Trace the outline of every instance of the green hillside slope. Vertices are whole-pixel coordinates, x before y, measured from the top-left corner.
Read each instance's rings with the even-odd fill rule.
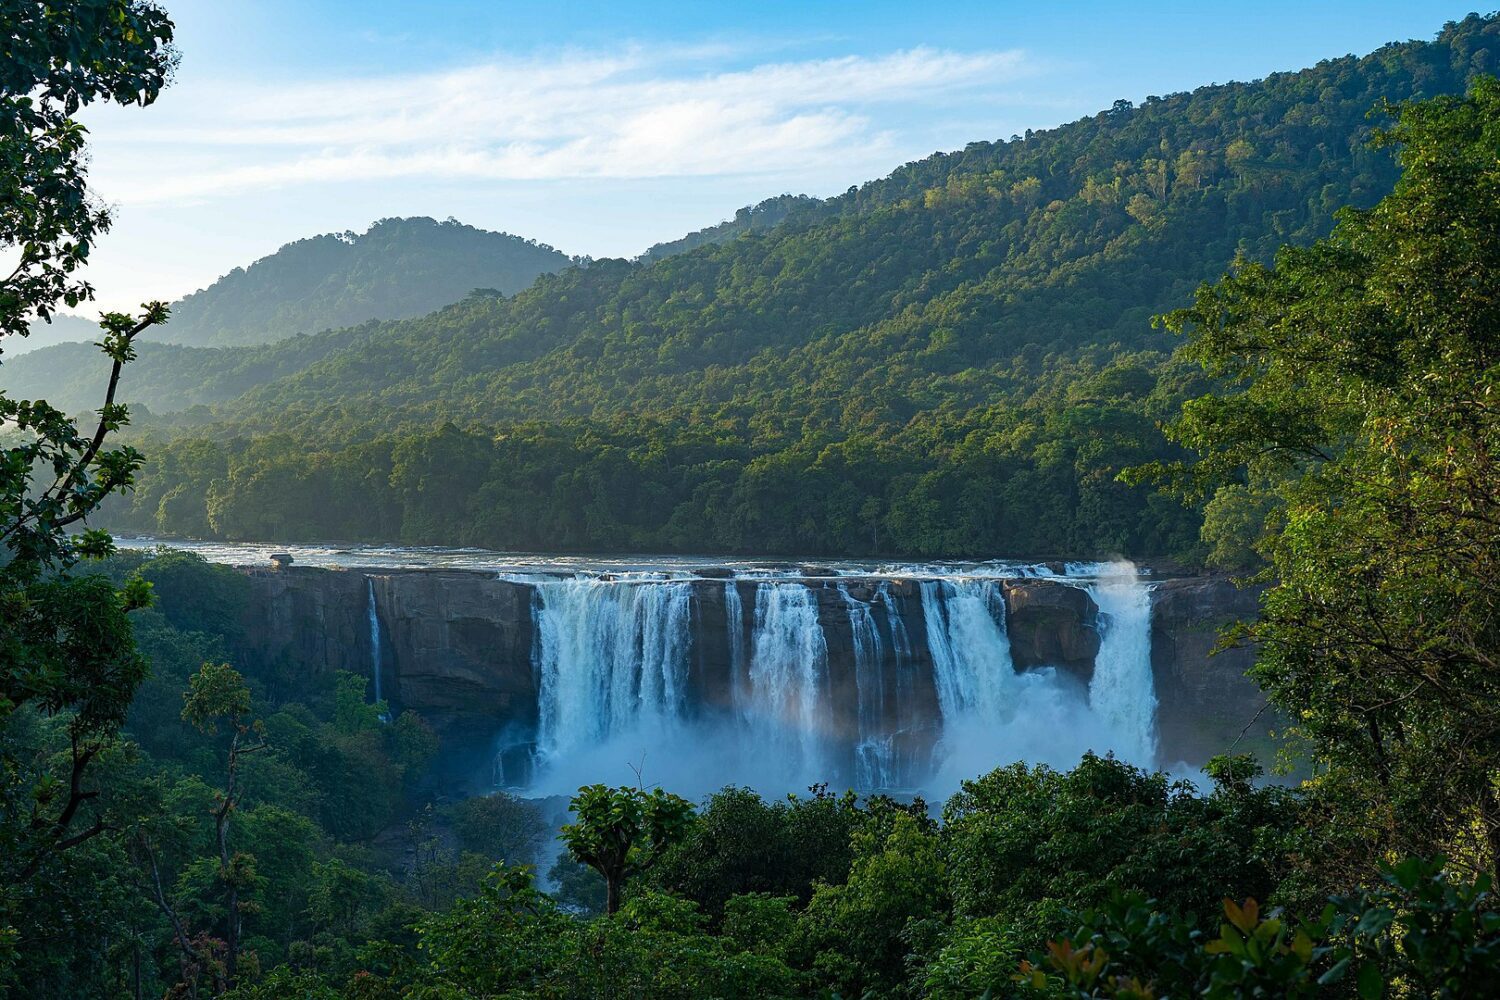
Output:
[[[1222,272],[1237,255],[1266,260],[1278,245],[1320,237],[1341,205],[1369,205],[1389,190],[1396,172],[1389,154],[1366,148],[1380,102],[1463,90],[1470,75],[1492,69],[1496,21],[1472,17],[1427,43],[1407,43],[1246,84],[1224,85],[1115,108],[1060,128],[926,158],[830,201],[778,200],[779,224],[711,235],[701,246],[660,259],[600,262],[547,276],[514,297],[477,296],[425,318],[371,325],[299,369],[222,404],[218,440],[166,444],[119,525],[235,536],[377,538],[549,548],[666,548],[977,555],[1191,552],[1196,519],[1113,481],[1120,466],[1167,453],[1154,422],[1191,385],[1149,317],[1184,302],[1197,284]],[[190,447],[213,458],[200,467],[172,466],[174,453]]]

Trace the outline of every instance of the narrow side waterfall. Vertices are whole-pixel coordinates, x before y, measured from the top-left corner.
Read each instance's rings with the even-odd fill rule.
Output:
[[[382,638],[376,602],[373,580],[367,576],[367,615],[371,652],[371,672],[373,680],[373,690],[375,703],[383,702],[382,683]]]
[[[858,788],[879,789],[894,787],[896,782],[894,733],[885,727],[886,688],[885,683],[885,651],[871,605],[856,600],[844,584],[838,588],[848,610],[853,644],[857,705],[858,741],[855,747],[855,780]]]
[[[731,702],[742,717],[748,712],[749,682],[747,667],[744,608],[736,581],[730,578],[724,585],[725,614],[728,647],[729,681]]]
[[[1156,699],[1150,654],[1151,609],[1149,588],[1142,585],[1132,563],[1103,564],[1088,591],[1097,605],[1101,624],[1101,641],[1089,690],[1090,707],[1112,734],[1112,748],[1123,758],[1136,763],[1151,762],[1156,754]]]
[[[894,676],[893,717],[888,723],[895,728],[889,742],[908,744],[914,739],[914,734],[931,723],[922,709],[917,694],[919,675],[913,659],[913,644],[897,598],[888,582],[882,582],[875,597],[882,606],[891,645],[891,669]],[[893,785],[900,788],[906,785],[909,768],[901,768],[899,761]]]
[[[892,638],[893,651],[898,660],[908,659],[912,652],[910,637],[888,583],[882,582],[877,596],[885,608],[888,628]]]

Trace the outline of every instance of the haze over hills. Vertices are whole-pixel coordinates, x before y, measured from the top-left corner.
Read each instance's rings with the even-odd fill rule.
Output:
[[[277,350],[222,354],[212,347],[265,345],[374,320],[393,320],[426,314],[478,291],[511,294],[531,284],[537,276],[577,263],[544,244],[449,221],[409,218],[381,220],[363,234],[325,234],[295,241],[244,268],[237,268],[208,287],[173,303],[170,323],[142,337],[139,362],[126,373],[131,399],[151,411],[164,412],[227,401],[262,383],[298,370],[349,340],[339,334]],[[69,412],[86,411],[97,405],[105,374],[96,361],[99,326],[81,315],[57,314],[50,323],[33,322],[29,337],[8,345],[4,359],[14,367],[0,370],[0,384],[22,393],[41,395]],[[733,219],[649,248],[640,259],[651,260],[770,227],[813,199],[787,195],[741,209]],[[46,349],[47,353],[16,366],[19,356]]]
[[[483,230],[457,222],[417,217],[378,220],[365,233],[330,233],[297,240],[173,303],[170,322],[143,335],[146,340],[197,346],[256,345],[304,334],[351,326],[373,319],[397,319],[422,315],[459,300],[475,289],[491,289],[508,295],[529,286],[539,275],[567,267],[574,261],[552,247],[514,235]],[[84,316],[58,315],[51,324],[36,322],[29,337],[6,351],[11,357],[60,343],[93,342],[98,328]],[[59,356],[57,370],[71,380],[70,367],[84,355],[76,349]]]
[[[151,406],[212,401],[223,427],[153,443],[153,462],[115,526],[231,537],[390,539],[516,547],[660,548],[861,553],[1175,553],[1195,545],[1197,513],[1168,507],[1114,482],[1119,467],[1170,453],[1155,425],[1197,377],[1169,359],[1172,342],[1149,323],[1241,255],[1256,260],[1326,233],[1341,205],[1369,206],[1389,190],[1396,172],[1389,153],[1367,147],[1380,102],[1463,91],[1470,74],[1490,68],[1497,22],[1477,17],[1445,29],[1436,41],[1400,44],[1251,83],[1215,86],[1114,108],[1059,128],[935,155],[831,200],[780,198],[634,261],[604,261],[547,275],[512,297],[478,294],[434,313],[250,349],[144,352],[125,394]],[[62,369],[40,353],[0,369],[9,386],[22,373],[52,397]]]
[[[538,275],[566,267],[571,260],[552,247],[509,234],[481,230],[450,219],[444,222],[421,217],[378,221],[364,233],[326,234],[292,242],[246,268],[237,268],[208,287],[175,302],[171,321],[148,335],[152,339],[201,347],[266,343],[295,335],[354,325],[372,319],[397,319],[424,314],[455,301],[477,288],[491,288],[508,295],[530,285]]]
[[[70,343],[90,343],[99,336],[99,327],[92,321],[82,316],[58,312],[50,321],[35,320],[31,324],[26,338],[12,338],[13,342],[7,343],[0,361],[59,344]]]

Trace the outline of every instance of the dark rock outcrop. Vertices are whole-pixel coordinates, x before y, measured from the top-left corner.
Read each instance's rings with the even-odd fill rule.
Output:
[[[1100,645],[1096,604],[1085,590],[1056,581],[1041,579],[1007,581],[1004,587],[1008,630],[1013,661],[1018,669],[1053,666],[1063,669],[1087,684],[1092,677],[1094,661]]]
[[[1269,731],[1280,723],[1274,713],[1265,709],[1266,697],[1246,674],[1255,661],[1254,649],[1243,647],[1214,652],[1223,629],[1234,622],[1252,620],[1258,612],[1259,588],[1241,589],[1223,576],[1166,580],[1154,587],[1151,641],[1152,665],[1157,688],[1160,758],[1165,765],[1183,762],[1199,764],[1237,742],[1236,750],[1270,755]]]
[[[248,654],[265,663],[282,662],[304,671],[349,671],[367,674],[371,663],[367,619],[368,601],[364,574],[295,566],[278,569],[253,568],[245,571],[251,582],[252,598],[247,602],[244,641]]]
[[[536,708],[537,685],[532,662],[534,631],[531,609],[533,588],[481,572],[447,571],[372,575],[384,646],[389,648],[394,683],[386,686],[394,707],[417,707],[425,715],[528,721]]]

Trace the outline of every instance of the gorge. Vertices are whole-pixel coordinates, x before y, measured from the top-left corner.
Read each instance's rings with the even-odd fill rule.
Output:
[[[1020,759],[1068,768],[1086,751],[1108,752],[1137,765],[1189,772],[1260,723],[1261,695],[1246,677],[1248,649],[1209,656],[1221,625],[1254,612],[1254,595],[1217,576],[1157,577],[1125,563],[911,565],[724,564],[700,560],[532,560],[505,566],[492,554],[429,550],[301,550],[291,565],[242,567],[253,588],[245,631],[254,657],[302,671],[344,670],[369,677],[368,693],[395,713],[415,709],[441,733],[447,777],[475,791],[491,785],[534,795],[563,794],[590,780],[646,780],[704,792],[731,782],[777,793],[826,782],[830,787],[944,794],[973,773]],[[219,561],[250,562],[259,551],[207,544],[199,552]],[[1241,749],[1256,749],[1267,733],[1262,725]]]

